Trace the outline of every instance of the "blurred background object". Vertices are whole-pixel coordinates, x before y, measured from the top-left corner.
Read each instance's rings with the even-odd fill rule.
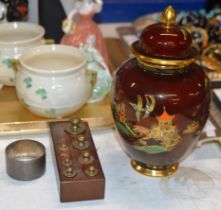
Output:
[[[95,15],[94,20],[98,23],[128,22],[132,22],[138,18],[145,15],[156,13],[163,10],[168,4],[172,4],[176,11],[198,11],[205,8],[207,12],[212,10],[215,7],[220,7],[221,3],[221,0],[172,0],[168,2],[167,0],[138,0],[140,1],[132,0],[104,0],[103,8],[101,13]],[[29,7],[28,21],[38,23],[38,22],[45,27],[46,31],[46,38],[51,38],[58,42],[63,35],[61,28],[61,23],[75,6],[76,0],[47,0],[29,1],[29,5],[26,0],[0,0],[10,5],[10,9],[9,13],[14,15],[13,16],[14,19],[19,19],[20,15],[19,11],[27,14],[27,9],[25,13],[20,5],[18,10],[18,3],[25,5]],[[206,40],[207,38],[203,30],[196,28],[197,26],[193,25],[195,26],[190,29],[193,30],[193,34],[198,41],[204,38],[204,42],[200,42],[200,46],[201,45],[205,46]],[[213,29],[209,28],[211,32],[207,39],[210,39],[215,34],[218,28],[216,25]],[[203,28],[203,22],[205,19],[201,18],[200,20],[201,28]],[[12,15],[8,16],[12,17]]]
[[[206,3],[205,7],[207,11],[209,11],[214,8],[216,7],[217,9],[217,7],[220,8],[221,6],[221,1],[219,0],[207,0]]]
[[[96,21],[101,22],[131,22],[135,20],[137,18],[144,15],[148,14],[162,11],[166,7],[169,5],[172,5],[176,11],[185,10],[197,10],[201,9],[205,7],[205,0],[169,0],[171,1],[165,0],[138,0],[140,1],[134,0],[104,0],[104,4],[102,13],[98,14],[95,18]]]
[[[3,5],[4,3],[7,9],[6,16],[7,21],[23,21],[27,20],[28,8],[28,0],[0,0]]]
[[[137,18],[144,15],[162,11],[168,4],[172,4],[176,11],[185,10],[187,11],[192,10],[198,10],[204,8],[206,3],[205,0],[172,0],[168,2],[168,0],[119,0],[104,0],[103,8],[101,13],[95,15],[94,19],[97,23],[132,22]],[[29,8],[28,21],[38,23],[38,22],[46,28],[46,38],[52,38],[56,40],[56,43],[61,38],[63,34],[61,30],[61,23],[75,6],[76,0],[33,0],[29,2]]]
[[[102,12],[96,15],[95,18],[96,22],[102,23],[107,22],[131,22],[140,16],[148,14],[162,11],[169,4],[173,5],[176,11],[185,10],[197,10],[205,8],[206,0],[169,0],[171,1],[165,0],[138,0],[140,1],[134,0],[104,0],[104,3]],[[29,19],[32,22],[37,22],[38,20],[36,15],[37,5],[38,1],[34,0],[29,1],[29,8],[30,10],[29,15]],[[60,0],[60,2],[66,14],[68,14],[73,8],[75,4],[76,0]],[[57,0],[52,1],[48,0],[43,0],[42,2],[50,1],[51,3],[48,8],[48,15],[50,14],[53,8],[59,1]]]
[[[39,24],[43,26],[44,27],[46,31],[45,38],[48,39],[54,39],[56,43],[58,43],[63,35],[64,34],[61,29],[62,27],[62,22],[66,17],[66,15],[60,0],[39,0],[39,6],[38,4],[39,12]]]

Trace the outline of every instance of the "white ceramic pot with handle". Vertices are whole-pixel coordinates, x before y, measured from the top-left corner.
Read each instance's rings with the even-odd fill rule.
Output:
[[[70,46],[58,45],[42,45],[25,51],[19,60],[21,66],[17,73],[16,80],[16,89],[17,95],[23,105],[29,110],[35,114],[46,117],[59,118],[70,114],[74,112],[84,105],[90,96],[92,88],[91,80],[91,76],[87,74],[86,67],[87,62],[85,54],[78,49]]]
[[[15,86],[15,73],[18,63],[18,59],[24,51],[28,49],[42,44],[43,42],[42,40],[45,33],[44,27],[32,23],[20,22],[6,22],[1,24],[0,25],[0,84],[2,85]]]

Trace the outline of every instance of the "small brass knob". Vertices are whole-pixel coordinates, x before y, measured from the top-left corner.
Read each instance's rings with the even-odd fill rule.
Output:
[[[67,151],[68,150],[68,146],[64,143],[62,143],[59,145],[59,149],[62,151]]]
[[[96,176],[98,173],[98,169],[93,166],[89,166],[85,171],[85,174],[89,176]]]
[[[70,121],[71,125],[71,127],[72,131],[77,133],[79,128],[80,123],[80,119],[78,118],[74,118],[74,119]]]
[[[84,152],[82,155],[84,160],[88,160],[90,157],[90,153],[88,152]]]
[[[94,161],[94,157],[87,151],[83,152],[79,159],[79,161],[83,164],[89,164],[93,162]]]
[[[79,135],[78,137],[77,135],[77,140],[80,142],[84,142],[85,140],[85,136],[81,135]]]
[[[75,118],[70,121],[72,125],[74,125],[78,126],[79,125],[81,121],[80,118]]]
[[[66,128],[65,127],[65,132],[71,135],[75,135],[74,136],[84,133],[86,129],[85,125],[83,124],[79,118],[75,118],[70,121],[71,125],[72,126],[70,126]]]
[[[83,147],[85,144],[85,136],[81,135],[80,134],[77,138],[78,145],[81,147]]]
[[[73,177],[77,175],[77,172],[71,167],[67,167],[69,168],[65,168],[63,172],[63,174],[64,176],[69,178]]]
[[[77,138],[78,139],[74,141],[72,145],[74,148],[81,150],[87,149],[88,148],[90,144],[89,145],[89,141],[87,141],[84,135],[78,135]]]
[[[68,167],[72,165],[72,160],[68,158],[65,158],[62,163],[65,167]]]

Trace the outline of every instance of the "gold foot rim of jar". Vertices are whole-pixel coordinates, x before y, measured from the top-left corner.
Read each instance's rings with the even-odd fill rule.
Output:
[[[162,177],[169,176],[176,172],[176,171],[178,168],[178,164],[175,164],[168,167],[159,168],[152,166],[147,165],[139,162],[135,160],[131,160],[131,164],[133,168],[134,169],[138,172],[146,176],[158,177]]]

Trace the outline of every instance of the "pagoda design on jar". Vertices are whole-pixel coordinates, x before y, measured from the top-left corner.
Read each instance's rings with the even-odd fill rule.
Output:
[[[194,148],[200,136],[201,131],[205,124],[209,114],[210,92],[209,81],[205,73],[200,66],[195,63],[199,52],[191,45],[192,41],[190,34],[184,29],[175,25],[175,10],[170,6],[162,13],[162,23],[151,25],[145,28],[141,34],[140,39],[131,45],[131,50],[135,57],[126,61],[119,67],[114,76],[111,102],[114,121],[122,142],[128,154],[131,158],[131,164],[135,170],[145,175],[152,176],[165,176],[173,174],[177,170],[179,162],[185,158]]]

